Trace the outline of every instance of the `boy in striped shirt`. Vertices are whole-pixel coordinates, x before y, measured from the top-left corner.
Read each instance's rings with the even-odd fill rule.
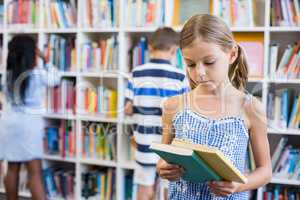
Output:
[[[179,36],[173,29],[166,27],[160,28],[155,31],[149,41],[149,50],[150,60],[148,63],[135,67],[132,72],[132,79],[129,80],[127,89],[125,93],[126,98],[125,109],[125,113],[128,115],[133,115],[134,125],[134,138],[137,144],[137,148],[135,154],[135,159],[137,163],[137,167],[134,173],[134,181],[138,186],[137,196],[138,200],[146,200],[153,199],[156,177],[156,164],[159,158],[159,157],[148,148],[153,141],[161,142],[162,128],[161,120],[162,110],[162,101],[169,97],[181,94],[188,90],[188,87],[183,70],[177,68],[171,64],[171,60],[175,56],[179,41]]]

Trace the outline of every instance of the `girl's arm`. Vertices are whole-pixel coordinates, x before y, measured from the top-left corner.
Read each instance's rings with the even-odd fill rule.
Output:
[[[261,102],[254,98],[252,98],[252,101],[248,102],[245,108],[246,114],[249,120],[250,126],[250,139],[253,151],[256,167],[254,171],[247,176],[248,180],[247,184],[240,185],[239,191],[244,191],[258,188],[266,184],[271,180],[272,176],[272,168],[269,148],[269,144],[267,136],[267,122],[266,115]]]
[[[53,65],[52,63],[48,62],[45,67],[47,68],[43,69],[39,69],[38,72],[41,76],[41,77],[42,84],[52,87],[53,86],[55,86],[59,84],[61,79],[61,74],[59,70],[54,66]]]
[[[179,98],[177,97],[173,97],[167,100],[166,100],[163,107],[162,122],[163,131],[162,136],[162,143],[169,144],[171,143],[175,135],[174,136],[174,131],[172,125],[172,120],[175,114],[178,110],[179,105],[178,107]],[[166,179],[170,181],[175,181],[179,179],[182,175],[184,171],[183,168],[177,165],[173,165],[168,163],[164,160],[160,159],[157,164],[157,171],[161,178]]]
[[[241,184],[241,183],[221,181],[219,182],[212,182],[208,184],[214,193],[219,196],[227,196],[234,193],[239,192],[247,191],[251,190],[256,189],[268,183],[272,176],[272,169],[269,149],[269,145],[267,135],[267,122],[266,115],[263,108],[261,103],[256,99],[252,97],[252,101],[248,102],[245,108],[245,113],[247,117],[249,123],[250,129],[250,139],[252,146],[255,161],[256,165],[256,169],[251,173],[246,175],[248,180],[246,184]]]

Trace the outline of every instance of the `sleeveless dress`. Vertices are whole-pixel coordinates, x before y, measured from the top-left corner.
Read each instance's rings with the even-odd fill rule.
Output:
[[[248,155],[247,153],[249,138],[248,130],[244,120],[241,116],[232,116],[219,119],[212,119],[190,109],[187,103],[187,98],[184,94],[184,109],[176,114],[172,122],[175,132],[175,138],[187,140],[191,143],[208,145],[217,148],[223,152],[226,157],[230,159],[233,164],[243,173],[246,172]],[[180,179],[179,181],[171,182],[169,184],[169,200],[180,200],[184,199],[195,200],[249,200],[249,192],[235,193],[227,197],[219,197],[215,195],[211,191],[207,184],[208,183],[194,183]],[[251,99],[251,95],[247,94],[245,98],[245,103]]]

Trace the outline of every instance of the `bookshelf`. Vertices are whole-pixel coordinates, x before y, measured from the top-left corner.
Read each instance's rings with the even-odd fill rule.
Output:
[[[10,20],[6,14],[3,15],[3,23],[0,22],[0,40],[2,63],[0,70],[1,79],[3,82],[5,75],[5,70],[4,63],[7,53],[7,45],[12,36],[19,33],[29,34],[35,37],[38,41],[38,45],[42,50],[51,35],[56,35],[67,38],[74,38],[74,48],[76,49],[75,66],[69,70],[62,72],[63,79],[71,80],[75,83],[76,97],[76,103],[83,99],[79,95],[82,86],[86,84],[91,85],[96,88],[99,86],[105,86],[117,90],[118,94],[118,109],[121,111],[116,118],[109,117],[99,113],[48,113],[44,115],[45,119],[50,122],[64,120],[70,120],[75,123],[76,147],[76,153],[74,157],[70,158],[57,155],[44,155],[44,167],[60,165],[74,171],[75,180],[74,199],[80,199],[82,194],[81,187],[82,180],[80,175],[86,172],[92,168],[101,169],[114,169],[115,174],[114,179],[116,195],[115,198],[119,200],[123,199],[128,188],[125,188],[125,176],[132,173],[135,167],[135,163],[131,161],[128,153],[130,150],[130,144],[128,141],[130,137],[128,129],[134,123],[130,118],[126,117],[122,111],[124,99],[124,92],[129,75],[128,56],[128,51],[131,47],[131,41],[137,40],[142,36],[150,36],[158,26],[164,24],[169,25],[173,24],[171,20],[163,22],[158,20],[154,23],[144,26],[128,26],[128,5],[131,0],[115,0],[111,1],[116,5],[111,12],[115,19],[114,23],[107,23],[108,13],[103,16],[103,20],[100,24],[92,27],[87,14],[88,7],[87,6],[90,1],[80,0],[70,0],[74,5],[74,19],[73,24],[68,27],[63,25],[58,27],[54,27],[48,23],[49,19],[49,7],[50,0],[34,0],[37,5],[36,12],[38,16],[33,24],[12,24],[7,22]],[[259,35],[263,44],[263,74],[259,77],[250,77],[248,86],[248,90],[261,97],[266,110],[268,102],[268,94],[271,86],[273,87],[290,88],[294,89],[299,87],[300,79],[285,79],[271,78],[269,72],[269,64],[270,44],[279,42],[283,48],[284,46],[300,39],[299,35],[300,27],[294,26],[270,26],[271,0],[254,0],[253,3],[256,7],[254,19],[254,26],[232,26],[231,28],[235,35]],[[115,125],[116,129],[116,160],[106,160],[94,158],[83,158],[81,153],[82,149],[82,127],[85,122],[102,123],[109,123]],[[115,37],[117,41],[117,46],[115,58],[118,61],[111,66],[113,68],[96,70],[83,70],[82,61],[83,50],[82,46],[87,43],[97,42],[102,39],[107,39]],[[287,129],[275,127],[269,127],[268,132],[270,138],[286,135],[298,138],[300,135],[300,129]],[[210,0],[198,1],[193,0],[189,4],[198,5],[194,8],[202,7],[197,12],[204,13],[210,13]],[[283,180],[273,178],[271,184],[290,185],[300,186],[300,181]],[[8,13],[9,6],[11,5],[11,0],[0,0],[0,5],[3,5],[4,13]],[[258,189],[257,200],[262,200],[264,188]],[[182,25],[175,22],[174,29],[180,32]],[[187,14],[179,10],[183,17],[178,22],[185,20]],[[24,196],[29,196],[26,192]],[[0,192],[4,192],[1,188]]]

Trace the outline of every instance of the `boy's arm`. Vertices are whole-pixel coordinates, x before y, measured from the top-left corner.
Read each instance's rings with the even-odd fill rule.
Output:
[[[127,86],[126,90],[125,91],[125,105],[124,110],[126,115],[132,115],[133,113],[133,100],[134,92],[133,85],[131,80],[129,80]]]
[[[124,107],[125,114],[131,116],[133,113],[133,102],[129,100],[128,99],[125,103],[125,109]]]

